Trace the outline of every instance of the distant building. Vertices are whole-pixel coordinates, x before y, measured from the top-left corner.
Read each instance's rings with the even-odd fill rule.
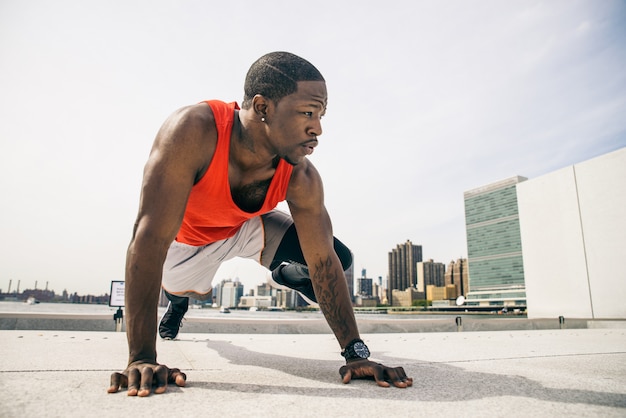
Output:
[[[217,302],[218,306],[222,306],[228,308],[234,308],[238,306],[240,299],[243,296],[244,288],[237,278],[235,281],[234,281],[230,280],[222,280],[219,286],[220,290],[219,293],[219,297]]]
[[[377,293],[374,293],[379,291],[379,287],[372,278],[368,278],[367,275],[366,269],[362,269],[361,273],[361,277],[357,278],[356,281],[357,286],[356,293],[354,300],[354,305],[361,307],[374,307],[378,305],[380,299]]]
[[[355,297],[355,305],[361,307],[376,307],[378,303],[378,298],[373,296],[370,296],[358,295],[358,293]]]
[[[379,303],[384,304],[388,304],[388,301],[386,291],[386,289],[382,286],[383,280],[382,276],[379,276],[377,280],[373,285],[372,291],[373,295],[377,298],[378,302]]]
[[[362,269],[362,273],[361,277],[357,279],[357,289],[356,296],[363,296],[368,297],[373,295],[373,279],[366,277],[366,269]]]
[[[286,309],[293,309],[302,306],[308,306],[307,302],[295,291],[291,290],[279,289],[274,288],[268,283],[262,283],[256,287],[256,297],[271,297],[271,306],[274,306]],[[260,305],[257,307],[265,307]]]
[[[464,193],[469,272],[469,291],[467,295],[467,305],[505,306],[526,305],[524,274],[517,195],[517,184],[528,179],[516,176],[471,190]]]
[[[445,266],[443,263],[435,262],[431,259],[430,260],[417,263],[417,290],[421,292],[425,292],[426,287],[430,285],[441,287],[445,285]]]
[[[457,259],[456,262],[452,260],[449,264],[444,276],[444,281],[445,285],[455,285],[457,289],[457,294],[459,295],[466,296],[469,288],[469,269],[467,265],[467,259]]]
[[[426,297],[424,292],[419,292],[414,288],[408,288],[404,290],[398,290],[394,289],[391,293],[391,297],[390,301],[392,306],[397,306],[408,307],[412,306],[413,300],[422,300]]]
[[[280,307],[286,309],[294,309],[300,306],[306,306],[308,305],[296,291],[290,290],[277,290],[275,297],[275,306]]]
[[[267,308],[271,306],[275,306],[273,302],[273,298],[270,296],[242,296],[239,301],[238,307],[243,308],[249,308],[253,307],[262,308]]]
[[[417,285],[417,263],[422,261],[422,247],[419,245],[413,245],[409,239],[403,244],[398,244],[397,247],[388,253],[388,261],[389,271],[387,291],[388,299],[392,306],[395,306],[393,300],[393,290],[403,291],[408,288],[415,288]]]
[[[277,289],[274,289],[269,283],[265,282],[256,286],[256,292],[253,293],[257,296],[274,296]]]
[[[348,286],[349,294],[352,301],[353,303],[354,301],[354,262],[345,272],[345,274]]]
[[[366,296],[372,296],[373,294],[373,280],[370,278],[359,278],[358,280],[357,278],[358,286],[358,290],[357,295]]]
[[[455,285],[437,286],[432,285],[428,285],[426,291],[426,299],[431,301],[446,300],[456,299],[459,296]]]

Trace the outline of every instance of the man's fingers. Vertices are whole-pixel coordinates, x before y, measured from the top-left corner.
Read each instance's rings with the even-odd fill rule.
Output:
[[[167,390],[168,383],[174,383],[178,386],[183,387],[186,385],[186,380],[187,376],[177,368],[171,369],[164,365],[144,363],[132,364],[122,373],[111,373],[110,385],[106,392],[111,393],[116,393],[122,388],[128,387],[127,395],[143,397],[149,396],[154,391],[155,395],[163,393]]]
[[[116,372],[115,372],[111,374],[110,386],[107,391],[109,393],[114,393],[118,392],[119,388],[122,387],[126,387],[127,385],[127,378],[123,374]]]
[[[345,385],[346,384],[350,382],[352,378],[352,374],[351,370],[347,367],[346,366],[342,366],[340,369],[340,373],[342,376],[342,381]]]
[[[412,386],[413,380],[412,378],[407,377],[403,367],[396,367],[394,368],[386,368],[387,377],[387,381],[389,381],[396,387],[400,388],[404,388]]]
[[[137,395],[141,397],[145,397],[149,395],[152,389],[153,380],[154,376],[154,370],[150,367],[144,367],[141,372],[141,381],[140,388]]]
[[[178,374],[175,379],[175,384],[180,387],[184,387],[186,384],[186,375],[182,372]]]
[[[395,369],[398,375],[398,378],[400,382],[404,383],[404,385],[402,386],[395,385],[398,387],[402,387],[405,388],[411,386],[412,386],[413,380],[413,379],[407,376],[403,367],[396,367]]]
[[[390,385],[385,379],[385,368],[382,364],[378,364],[378,365],[374,367],[374,377],[377,384],[382,387],[389,387]]]
[[[164,393],[166,391],[168,380],[168,368],[162,365],[159,365],[154,372],[154,382],[156,386],[154,393],[156,394]]]
[[[127,396],[135,396],[138,394],[141,376],[140,371],[136,368],[131,368],[128,372],[128,389]]]
[[[348,383],[353,379],[359,379],[364,378],[369,379],[373,378],[379,387],[389,387],[392,385],[399,388],[405,388],[413,385],[413,379],[407,376],[403,367],[388,367],[382,364],[367,360],[363,361],[353,362],[343,366],[339,370],[342,380],[344,384]]]
[[[399,388],[406,388],[407,386],[406,379],[406,375],[401,367],[395,368],[388,368],[386,369],[389,381],[395,386]]]
[[[178,386],[183,388],[186,384],[186,374],[182,372],[178,368],[174,368],[169,370],[169,374],[168,381],[170,383],[174,383]]]

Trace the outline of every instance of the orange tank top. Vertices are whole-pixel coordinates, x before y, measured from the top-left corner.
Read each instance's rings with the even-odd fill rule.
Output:
[[[230,142],[235,110],[239,108],[236,102],[228,103],[217,101],[206,101],[213,111],[218,134],[217,143],[214,155],[207,171],[199,182],[194,185],[190,194],[181,226],[176,237],[176,241],[195,246],[201,246],[231,237],[239,230],[244,223],[250,219],[261,215],[274,209],[279,202],[285,200],[289,182],[293,167],[281,158],[268,190],[264,203],[259,211],[251,213],[242,210],[233,202],[228,177],[228,169]]]

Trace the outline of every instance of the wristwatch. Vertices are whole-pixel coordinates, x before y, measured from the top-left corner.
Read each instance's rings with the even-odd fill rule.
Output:
[[[370,352],[368,348],[365,344],[362,339],[354,339],[342,350],[341,355],[347,360],[362,359],[366,359],[370,356]]]

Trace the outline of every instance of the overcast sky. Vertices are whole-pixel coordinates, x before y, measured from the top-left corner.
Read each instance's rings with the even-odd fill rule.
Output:
[[[366,267],[369,277],[387,276],[387,252],[408,239],[423,246],[423,257],[445,263],[467,255],[462,192],[515,175],[533,178],[626,146],[626,1],[557,1],[285,1],[44,1],[0,0],[0,189],[1,193],[0,290],[21,279],[21,289],[37,287],[97,294],[109,292],[111,280],[123,280],[125,254],[137,210],[142,171],[155,134],[166,117],[177,108],[207,99],[242,100],[244,75],[252,62],[269,51],[286,50],[310,60],[326,77],[330,102],[320,143],[311,159],[324,177],[326,201],[337,236],[354,251],[357,276]],[[239,276],[246,285],[262,281],[264,271],[236,262],[220,271],[223,278]]]

